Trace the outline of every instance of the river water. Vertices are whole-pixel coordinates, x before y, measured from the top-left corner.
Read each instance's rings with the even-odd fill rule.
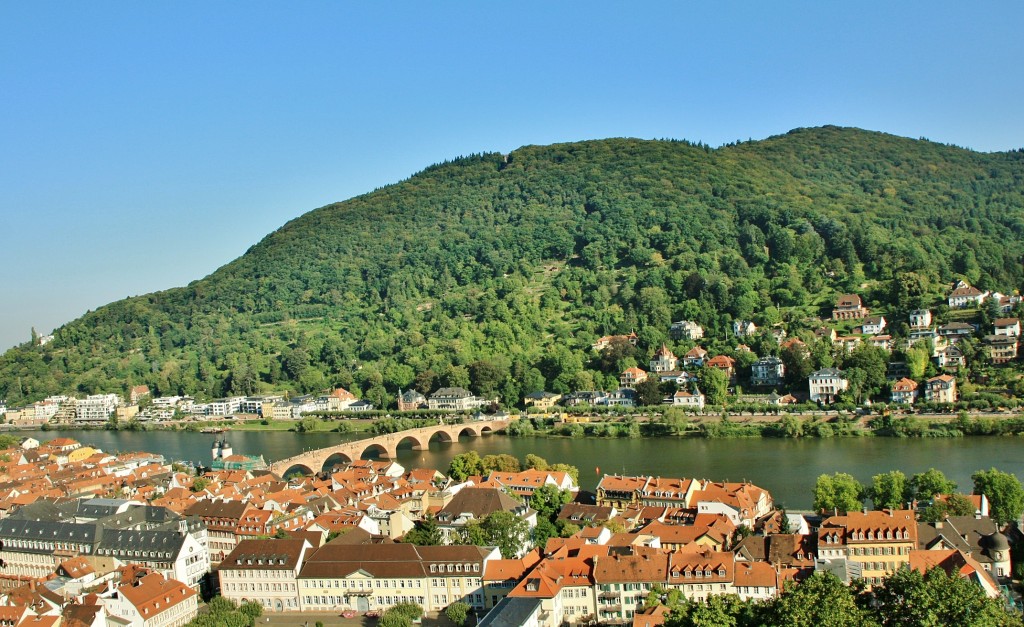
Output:
[[[575,439],[539,437],[515,438],[496,435],[444,444],[432,442],[428,451],[399,450],[398,462],[407,467],[432,467],[444,471],[454,456],[473,449],[482,455],[507,453],[522,459],[531,452],[553,462],[565,462],[579,467],[581,488],[593,490],[601,474],[644,474],[737,481],[748,480],[771,491],[778,505],[793,508],[809,508],[812,500],[811,490],[818,474],[846,471],[867,484],[874,474],[899,469],[909,475],[935,467],[957,482],[962,490],[970,492],[970,475],[977,470],[995,467],[1024,478],[1024,438],[1014,436],[922,439],[905,439],[874,437],[789,440],[765,438],[737,439]],[[44,440],[68,436],[108,452],[145,451],[163,454],[168,459],[209,463],[211,443],[219,436],[190,432],[41,431],[16,433]],[[270,462],[345,441],[363,438],[367,434],[356,434],[235,431],[227,434],[236,454],[261,454]]]

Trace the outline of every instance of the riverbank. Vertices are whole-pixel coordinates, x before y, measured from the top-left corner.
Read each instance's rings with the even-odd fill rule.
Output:
[[[967,411],[939,413],[883,410],[875,413],[819,410],[802,412],[772,413],[762,411],[705,413],[659,412],[612,414],[607,412],[593,413],[532,413],[512,422],[506,434],[513,437],[540,436],[575,438],[822,438],[845,437],[947,438],[1001,435],[1024,436],[1024,413],[1007,411],[999,412]],[[151,423],[128,422],[117,425],[105,424],[92,426],[72,425],[3,425],[3,431],[167,431],[215,434],[227,432],[279,432],[361,434],[367,437],[379,431],[386,421],[388,433],[399,429],[404,422],[412,423],[410,416],[396,413],[395,417],[365,418],[306,416],[300,420],[265,420],[255,415],[221,419]],[[468,421],[468,416],[447,413],[449,419]]]
[[[396,461],[406,468],[433,468],[445,471],[455,456],[472,450],[480,455],[509,454],[523,460],[528,453],[573,465],[580,469],[580,485],[583,490],[593,490],[602,475],[617,473],[739,481],[746,479],[770,490],[778,502],[790,509],[811,507],[813,485],[817,475],[844,471],[869,484],[873,475],[893,469],[912,475],[935,467],[969,491],[973,472],[994,467],[1024,477],[1024,457],[1020,454],[1022,441],[1014,437],[919,438],[872,437],[728,438],[671,437],[625,438],[513,437],[494,435],[448,442],[432,441],[426,451],[399,447]],[[65,436],[110,453],[145,451],[164,455],[168,461],[186,461],[198,465],[211,463],[211,445],[219,436],[183,431],[172,433],[159,431],[123,432],[102,431],[22,432],[18,434],[42,440]],[[363,433],[236,431],[228,436],[235,453],[263,456],[267,463],[289,458],[304,452],[368,437]]]
[[[811,412],[804,414],[769,415],[764,413],[705,415],[666,414],[650,416],[631,416],[610,420],[605,416],[564,416],[560,418],[532,416],[513,422],[507,430],[511,437],[534,436],[553,436],[575,438],[654,438],[672,437],[716,439],[727,438],[816,438],[851,437],[950,438],[999,435],[1024,436],[1024,417],[1017,413],[995,414],[989,413],[927,414],[895,413],[886,411],[876,414],[859,414],[840,412]]]

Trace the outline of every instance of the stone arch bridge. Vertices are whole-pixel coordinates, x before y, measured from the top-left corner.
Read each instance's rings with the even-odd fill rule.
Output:
[[[358,460],[368,455],[375,455],[382,458],[395,458],[399,447],[410,443],[413,450],[427,450],[431,441],[451,442],[456,440],[461,436],[477,437],[504,429],[509,423],[509,419],[477,421],[457,424],[441,424],[417,428],[355,441],[339,443],[338,445],[305,452],[298,455],[271,463],[268,469],[282,477],[296,470],[306,474],[311,474],[329,470],[333,466]]]

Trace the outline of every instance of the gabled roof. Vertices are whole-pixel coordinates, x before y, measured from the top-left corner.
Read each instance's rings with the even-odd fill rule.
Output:
[[[655,359],[663,358],[674,359],[676,358],[675,354],[663,343],[661,347],[656,351],[655,356],[654,354]]]
[[[489,488],[466,487],[460,490],[447,505],[437,515],[438,520],[452,519],[464,513],[470,513],[477,519],[481,519],[496,511],[514,511],[523,507],[520,503],[499,489]]]
[[[310,546],[305,540],[297,539],[247,539],[239,542],[235,549],[220,563],[220,569],[265,570],[294,570],[298,564],[304,548]]]
[[[188,601],[197,595],[196,591],[179,581],[166,579],[158,573],[152,572],[135,581],[124,584],[118,587],[118,593],[131,603],[137,610],[143,619],[147,621],[181,603]]]
[[[361,570],[376,578],[425,577],[431,574],[429,566],[433,564],[478,565],[478,569],[470,571],[480,573],[484,559],[493,552],[494,548],[469,546],[417,546],[409,544],[344,544],[332,542],[321,547],[308,557],[300,572],[299,578],[342,578]],[[464,570],[452,575],[464,576]]]
[[[949,297],[976,297],[982,295],[982,291],[972,286],[966,284],[962,284],[954,289],[951,293]]]
[[[904,377],[894,383],[892,387],[892,392],[910,392],[917,389],[918,385],[914,380]]]

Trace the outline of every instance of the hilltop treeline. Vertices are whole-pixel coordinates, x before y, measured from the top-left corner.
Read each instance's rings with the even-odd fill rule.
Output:
[[[129,385],[147,384],[159,395],[190,393],[204,398],[269,390],[316,391],[340,384],[382,407],[401,389],[459,385],[513,404],[530,391],[609,388],[620,364],[596,360],[588,345],[601,335],[637,330],[642,353],[665,341],[671,321],[690,318],[705,325],[710,342],[725,342],[732,319],[751,319],[764,326],[784,320],[796,326],[828,312],[834,293],[853,290],[890,312],[903,312],[943,294],[952,280],[962,277],[980,288],[1007,291],[1024,284],[1021,245],[1024,235],[1024,153],[990,154],[859,130],[824,127],[714,149],[690,142],[617,139],[521,148],[508,155],[481,154],[434,166],[398,184],[302,215],[265,238],[240,258],[189,286],[114,302],[61,327],[45,347],[28,342],[0,356],[0,397],[13,404],[59,393],[121,392]]]

